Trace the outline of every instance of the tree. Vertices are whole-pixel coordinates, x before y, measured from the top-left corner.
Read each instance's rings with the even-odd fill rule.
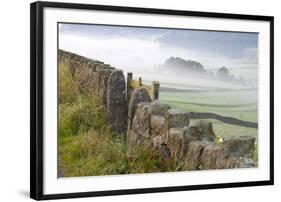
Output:
[[[229,77],[229,71],[226,67],[222,67],[218,69],[216,74],[218,79],[225,80],[227,80]]]

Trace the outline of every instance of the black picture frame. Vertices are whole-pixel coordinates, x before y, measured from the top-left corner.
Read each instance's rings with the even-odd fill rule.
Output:
[[[269,185],[274,185],[274,17],[270,16],[246,15],[222,13],[204,12],[147,8],[125,7],[69,3],[47,2],[35,2],[30,5],[30,60],[31,64],[30,69],[30,151],[30,197],[37,200],[87,197],[112,195],[135,194],[146,193],[163,192],[180,191],[238,187]],[[135,13],[158,14],[184,16],[206,17],[217,18],[262,21],[268,21],[270,25],[270,99],[270,165],[270,179],[265,181],[256,181],[233,183],[210,184],[186,186],[160,187],[137,189],[121,190],[103,191],[71,193],[45,195],[43,192],[43,128],[48,126],[43,126],[43,106],[44,102],[43,91],[43,21],[43,9],[47,7],[52,8],[90,10],[126,12]]]

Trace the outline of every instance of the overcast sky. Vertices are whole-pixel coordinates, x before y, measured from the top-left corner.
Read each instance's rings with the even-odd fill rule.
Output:
[[[211,31],[186,30],[172,29],[146,28],[93,25],[59,24],[59,48],[74,52],[86,56],[106,62],[117,68],[133,71],[138,70],[152,70],[155,65],[163,64],[166,59],[170,57],[181,57],[187,60],[195,60],[200,62],[208,69],[217,68],[224,66],[231,68],[256,69],[258,66],[258,34],[252,33],[219,32]]]

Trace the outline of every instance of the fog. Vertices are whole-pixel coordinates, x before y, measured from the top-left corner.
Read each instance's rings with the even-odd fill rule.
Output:
[[[161,70],[160,66],[171,56],[200,62],[206,70],[216,73],[218,68],[224,66],[228,68],[231,74],[237,77],[242,76],[247,81],[257,83],[258,76],[257,47],[251,45],[243,47],[233,44],[233,49],[237,48],[240,51],[233,51],[229,43],[227,48],[218,36],[211,43],[207,36],[213,36],[212,33],[206,35],[207,31],[204,32],[204,43],[199,39],[195,42],[190,46],[188,44],[183,46],[178,42],[185,41],[191,36],[199,35],[188,30],[188,34],[183,31],[174,33],[166,30],[159,30],[155,31],[151,29],[148,30],[142,29],[116,27],[94,26],[89,25],[85,26],[67,24],[67,26],[60,26],[59,35],[59,48],[91,58],[102,61],[118,69],[122,69],[124,73],[131,72],[137,77],[142,77],[143,81],[148,83],[154,80],[160,81],[161,87],[170,87],[182,89],[241,89],[250,88],[248,86],[204,78],[199,76],[195,77],[191,75],[178,73],[176,74],[171,74]],[[243,36],[234,36],[240,40],[243,41]],[[175,43],[171,43],[174,35],[176,36]],[[229,40],[226,35],[223,40]],[[229,51],[223,52],[224,48]],[[229,35],[230,39],[233,36]]]

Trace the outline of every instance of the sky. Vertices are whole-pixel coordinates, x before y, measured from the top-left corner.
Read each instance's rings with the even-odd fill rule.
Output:
[[[124,71],[143,72],[152,72],[156,69],[155,66],[163,64],[170,57],[180,57],[187,60],[194,60],[199,62],[207,69],[215,69],[224,66],[230,69],[238,76],[241,74],[246,78],[253,79],[257,79],[258,57],[258,34],[254,33],[223,32],[199,30],[153,28],[98,25],[70,24],[59,24],[59,48],[102,61]]]

